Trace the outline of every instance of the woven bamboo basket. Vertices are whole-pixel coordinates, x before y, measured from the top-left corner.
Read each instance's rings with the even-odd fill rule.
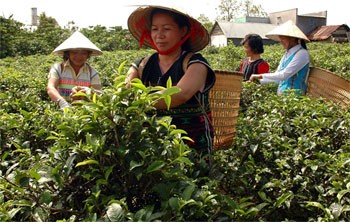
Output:
[[[212,120],[214,131],[214,150],[216,150],[230,147],[232,145],[234,137],[236,130],[236,125],[239,113],[240,103],[240,99],[242,87],[243,74],[239,72],[225,71],[219,70],[215,70],[216,78],[216,83],[210,91],[209,97],[212,114]]]
[[[322,97],[328,100],[338,104],[342,107],[346,107],[350,105],[350,81],[346,80],[335,74],[329,71],[316,67],[311,67],[310,70],[306,94],[312,97]]]

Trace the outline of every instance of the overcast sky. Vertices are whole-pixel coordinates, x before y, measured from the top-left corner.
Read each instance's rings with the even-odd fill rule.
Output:
[[[31,8],[36,6],[39,16],[43,11],[48,16],[55,18],[62,27],[70,21],[74,21],[78,27],[82,28],[90,26],[101,25],[108,27],[115,26],[122,26],[127,29],[127,19],[130,14],[137,6],[145,3],[157,5],[162,4],[175,4],[183,8],[192,16],[196,18],[201,14],[205,14],[213,23],[219,14],[218,7],[220,0],[147,0],[93,0],[61,0],[57,1],[47,0],[0,0],[0,14],[7,18],[12,14],[14,19],[25,24],[30,24],[31,20]],[[335,25],[346,24],[350,26],[350,18],[349,7],[345,5],[347,1],[341,0],[253,0],[253,4],[260,5],[268,13],[298,8],[298,15],[302,14],[323,11],[327,11],[327,25]]]

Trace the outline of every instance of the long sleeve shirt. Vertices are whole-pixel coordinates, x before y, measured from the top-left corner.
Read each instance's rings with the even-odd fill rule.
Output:
[[[300,49],[301,45],[297,45],[293,47],[286,51],[279,64],[277,71],[273,73],[266,73],[266,75],[262,75],[262,79],[260,79],[260,84],[265,84],[275,82],[279,82],[283,80],[286,80],[297,73],[299,71],[307,64],[310,62],[309,52],[308,54],[307,50],[303,49],[296,53],[293,59],[292,60],[285,69],[281,70],[280,69],[281,66],[284,60],[289,58],[294,53],[298,50]]]

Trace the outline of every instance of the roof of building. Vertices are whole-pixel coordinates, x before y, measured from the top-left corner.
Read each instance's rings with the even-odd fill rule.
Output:
[[[344,26],[347,31],[349,31],[349,27],[347,25],[343,24],[344,25],[330,25],[322,26],[316,29],[309,34],[308,37],[311,40],[325,40],[329,38],[332,34],[334,32],[339,29],[339,28]]]
[[[246,34],[250,34],[252,33],[260,35],[263,39],[267,39],[265,35],[270,31],[276,27],[277,27],[277,25],[261,23],[245,23],[225,22],[217,22],[217,23],[227,38],[244,38]]]

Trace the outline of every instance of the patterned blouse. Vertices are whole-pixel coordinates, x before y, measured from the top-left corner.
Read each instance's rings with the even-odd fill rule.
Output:
[[[80,68],[78,75],[76,75],[73,68],[68,60],[63,63],[57,63],[52,66],[49,73],[48,78],[55,78],[60,80],[57,87],[59,92],[62,97],[68,101],[71,101],[70,96],[72,88],[76,86],[82,86],[91,87],[91,85],[102,85],[100,80],[99,75],[96,70],[86,63]]]

